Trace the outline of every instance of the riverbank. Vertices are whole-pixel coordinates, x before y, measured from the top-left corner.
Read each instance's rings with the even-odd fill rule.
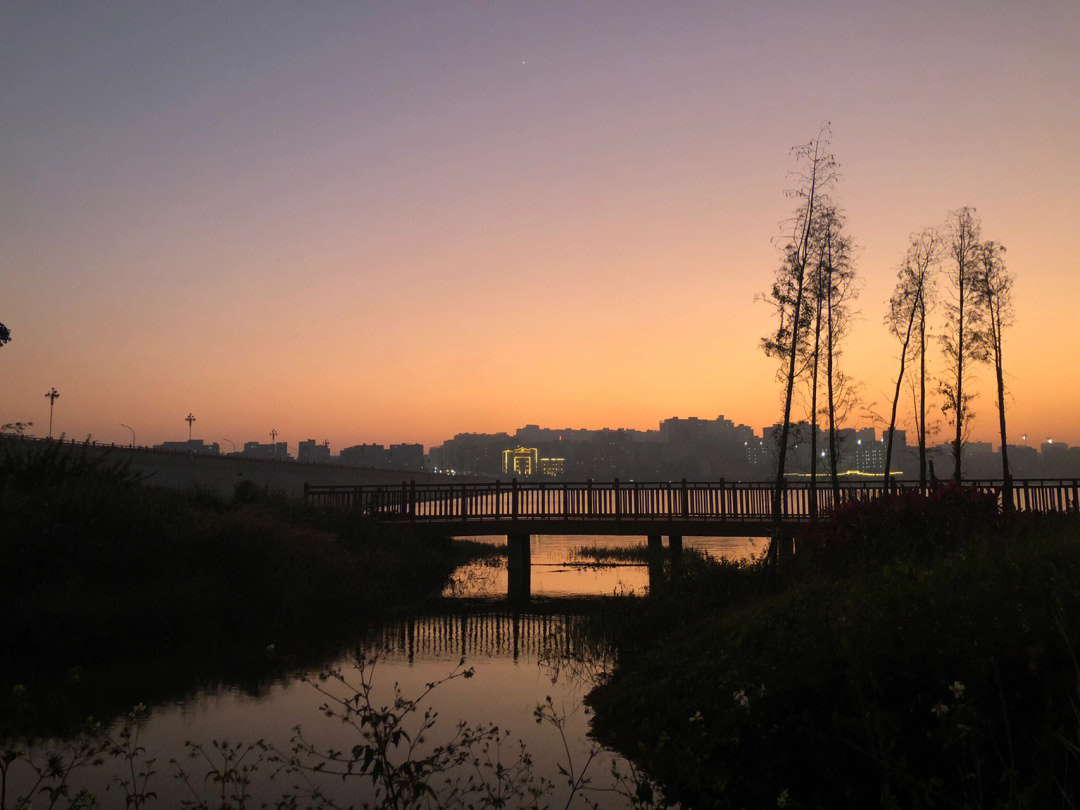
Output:
[[[35,455],[0,458],[0,599],[0,646],[7,651],[0,666],[3,732],[59,733],[91,714],[101,720],[124,713],[137,702],[150,704],[217,683],[232,683],[254,691],[289,667],[319,662],[381,619],[437,595],[455,568],[473,557],[499,552],[491,546],[444,541],[418,543],[384,532],[361,515],[320,511],[249,486],[227,500],[202,491],[180,492],[146,486],[122,465],[89,460],[75,448],[51,444]]]
[[[619,663],[611,679],[590,695],[599,739],[637,760],[683,806],[916,807],[1073,807],[1080,765],[1080,525],[1076,515],[999,519],[987,504],[955,492],[929,503],[910,499],[848,509],[838,522],[802,539],[797,562],[780,583],[766,586],[763,568],[690,557],[640,605],[620,604],[615,629]]]

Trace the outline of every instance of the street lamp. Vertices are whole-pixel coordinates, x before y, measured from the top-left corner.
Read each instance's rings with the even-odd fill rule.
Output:
[[[53,412],[55,399],[60,396],[53,386],[44,396],[50,400],[50,413],[48,437],[52,439]]]
[[[235,443],[231,440],[227,438],[223,438],[222,441],[224,441],[229,442],[233,449],[234,454],[236,451],[236,447]]]
[[[131,431],[131,445],[132,449],[135,445],[135,432],[133,428],[123,423],[119,423],[121,426],[126,428]]]
[[[193,414],[189,413],[185,419],[189,426],[189,443],[192,439],[192,425],[196,418]]]

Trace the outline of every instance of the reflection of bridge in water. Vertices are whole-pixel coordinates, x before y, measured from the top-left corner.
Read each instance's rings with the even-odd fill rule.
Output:
[[[523,613],[499,610],[473,612],[465,611],[410,618],[384,627],[373,638],[373,646],[383,653],[404,657],[411,661],[419,657],[440,659],[457,656],[494,658],[503,657],[539,659],[551,656],[573,656],[582,644],[583,625],[587,618],[581,614],[558,613]]]

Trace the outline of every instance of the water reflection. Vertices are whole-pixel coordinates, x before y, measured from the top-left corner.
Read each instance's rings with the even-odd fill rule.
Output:
[[[520,610],[506,602],[506,565],[475,564],[458,571],[436,610],[382,627],[357,644],[362,661],[378,660],[370,674],[370,700],[374,706],[393,706],[397,692],[409,699],[425,692],[428,684],[442,681],[463,659],[474,675],[447,681],[426,695],[418,717],[428,710],[437,714],[438,724],[425,733],[429,746],[453,738],[460,721],[472,726],[498,726],[507,737],[507,756],[512,756],[519,739],[531,757],[534,776],[549,782],[541,804],[562,807],[573,792],[562,774],[571,765],[578,776],[587,762],[592,785],[588,797],[604,808],[630,806],[611,770],[631,773],[629,762],[591,741],[584,696],[612,665],[611,655],[587,628],[590,600],[609,593],[646,593],[649,573],[647,564],[620,561],[604,566],[575,557],[573,551],[588,546],[616,547],[635,542],[626,538],[532,538],[533,600]],[[275,751],[291,751],[297,726],[315,750],[351,751],[359,742],[356,729],[320,709],[328,702],[319,670],[292,674],[255,695],[224,686],[184,700],[152,708],[139,727],[139,744],[145,747],[144,759],[156,758],[154,789],[158,798],[152,806],[173,807],[194,797],[175,775],[178,766],[194,767],[185,757],[185,742],[210,750],[215,739],[246,744],[262,740]],[[686,546],[719,556],[745,558],[760,552],[764,544],[744,539],[701,540],[686,537]],[[85,787],[109,804],[123,804],[121,793],[105,793],[116,776],[115,760],[102,768],[81,771],[76,789]],[[322,786],[338,804],[354,806],[379,800],[370,784],[341,780]],[[267,766],[251,780],[252,805],[277,803],[285,784],[268,778],[273,769]],[[365,675],[352,653],[326,665],[354,684]],[[11,768],[7,795],[11,799],[26,789],[33,776],[27,769]],[[52,741],[36,747],[36,755],[45,756],[48,748],[69,745],[69,741]],[[132,684],[131,706],[140,701],[138,684]],[[537,706],[549,713],[537,722]],[[197,774],[190,783],[209,785]],[[579,793],[573,806],[585,806]]]
[[[530,589],[532,597],[551,597],[625,595],[643,595],[647,593],[650,575],[649,562],[617,559],[603,559],[599,562],[582,555],[583,550],[595,549],[612,551],[630,548],[647,550],[646,538],[638,536],[555,535],[530,537],[531,574]],[[458,568],[442,596],[450,598],[503,598],[511,591],[506,559],[494,558]],[[683,546],[719,559],[749,560],[762,554],[767,549],[767,540],[761,538],[683,537]],[[499,545],[507,542],[501,537],[472,537],[467,539]]]

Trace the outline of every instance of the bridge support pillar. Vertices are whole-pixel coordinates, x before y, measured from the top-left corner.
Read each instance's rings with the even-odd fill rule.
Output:
[[[513,601],[527,601],[531,593],[531,536],[525,533],[507,535],[508,547],[508,598]]]
[[[661,535],[649,535],[647,541],[648,555],[647,553],[648,565],[649,587],[650,595],[662,582],[664,574],[663,544]]]
[[[680,535],[669,535],[668,542],[670,555],[672,559],[676,559],[681,555],[683,547],[683,537]]]

